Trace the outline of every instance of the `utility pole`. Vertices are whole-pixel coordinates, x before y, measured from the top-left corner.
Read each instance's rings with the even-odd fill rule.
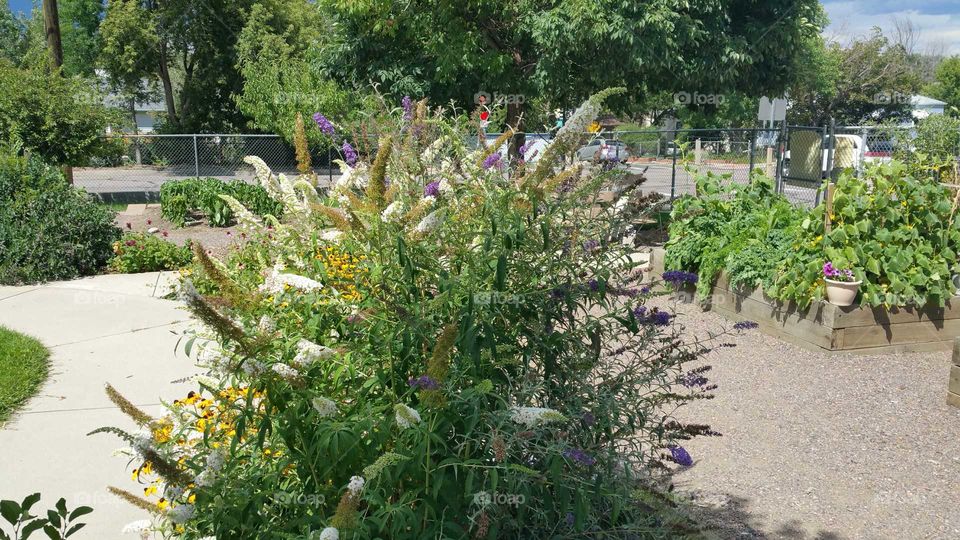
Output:
[[[55,70],[59,70],[62,76],[63,54],[57,0],[43,0],[43,12],[46,40],[51,59],[51,67]],[[69,184],[73,185],[73,168],[68,164],[63,166],[63,172],[66,179]]]

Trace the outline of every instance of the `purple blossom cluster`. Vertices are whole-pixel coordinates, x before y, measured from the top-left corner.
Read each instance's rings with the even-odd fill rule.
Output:
[[[698,282],[698,276],[694,273],[677,270],[665,272],[662,276],[664,281],[671,284],[675,287],[679,287],[686,283],[694,284]]]
[[[335,134],[335,127],[324,115],[318,112],[312,116],[315,122],[319,128],[321,132],[328,136],[333,137]]]
[[[693,460],[689,453],[681,446],[677,445],[673,445],[669,447],[673,461],[684,467],[688,467],[693,465]]]
[[[494,153],[485,158],[482,164],[483,168],[488,170],[492,168],[501,169],[503,165],[501,155],[498,153]]]
[[[348,165],[353,166],[356,164],[358,157],[357,153],[351,145],[344,139],[342,146],[342,151],[344,156],[344,160]]]
[[[401,101],[401,104],[404,112],[403,117],[404,122],[411,122],[413,118],[413,104],[412,99],[408,96],[404,96]]]
[[[672,317],[668,312],[659,310],[658,308],[654,308],[650,311],[646,306],[640,305],[633,310],[634,317],[642,324],[647,324],[655,326],[666,326],[670,324]]]
[[[425,187],[424,192],[424,197],[439,197],[440,193],[440,181],[429,182]]]
[[[835,281],[848,282],[854,281],[854,275],[851,269],[841,269],[834,266],[832,262],[826,262],[823,267],[823,273],[825,278]]]
[[[411,388],[423,390],[436,390],[440,388],[439,383],[435,380],[427,375],[422,375],[416,378],[411,378],[408,380],[408,384]]]
[[[745,330],[754,329],[760,326],[759,324],[753,321],[741,321],[734,324],[733,327],[736,330]]]
[[[586,467],[592,466],[596,463],[596,459],[579,448],[570,448],[564,451],[563,456]]]

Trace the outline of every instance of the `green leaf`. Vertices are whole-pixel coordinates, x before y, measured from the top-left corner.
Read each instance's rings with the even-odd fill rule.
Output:
[[[10,500],[2,500],[0,503],[0,515],[10,523],[15,526],[18,522],[21,514],[20,506],[17,502]]]
[[[21,539],[25,540],[30,537],[33,533],[42,528],[46,525],[46,520],[41,519],[37,519],[32,521],[24,526],[21,532]]]

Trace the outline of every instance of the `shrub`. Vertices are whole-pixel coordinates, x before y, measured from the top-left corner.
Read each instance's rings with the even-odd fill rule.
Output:
[[[216,227],[223,227],[232,223],[234,219],[233,212],[220,195],[228,195],[238,201],[255,214],[261,217],[271,215],[282,217],[282,205],[270,197],[263,187],[236,180],[225,182],[215,178],[189,178],[162,184],[160,195],[163,216],[179,226],[183,226],[187,218],[194,212],[199,212],[206,216],[209,224]]]
[[[210,260],[200,246],[193,248],[214,295],[200,295],[189,280],[183,284],[184,298],[205,327],[184,343],[189,354],[197,353],[207,374],[161,418],[151,418],[108,387],[109,397],[144,429],[138,434],[105,427],[132,443],[137,478],[163,493],[161,529],[185,538],[292,537],[347,538],[539,538],[668,536],[672,521],[659,511],[646,477],[670,463],[692,464],[682,441],[711,431],[705,426],[680,423],[671,415],[679,405],[710,396],[704,368],[684,367],[706,347],[685,348],[669,313],[649,303],[656,290],[636,284],[642,277],[627,248],[610,236],[625,225],[613,210],[594,216],[589,208],[612,173],[582,177],[579,164],[563,169],[561,158],[580,147],[582,133],[598,111],[602,96],[591,99],[566,125],[535,166],[497,162],[490,149],[469,150],[460,131],[423,108],[380,142],[374,162],[347,166],[330,199],[322,200],[302,183],[278,182],[262,162],[253,158],[262,185],[284,205],[286,222],[261,222],[233,199],[225,197],[252,241],[237,253],[243,264]],[[115,488],[128,501],[155,510],[157,503]]]
[[[708,297],[720,272],[726,269],[734,285],[753,286],[766,282],[770,283],[783,257],[782,237],[777,231],[785,231],[787,238],[803,219],[803,211],[795,207],[783,196],[774,192],[772,180],[755,171],[749,184],[725,183],[725,179],[712,173],[697,177],[697,195],[684,197],[675,202],[670,224],[665,265],[667,269],[696,271],[699,275],[698,293],[701,298]]]
[[[34,533],[42,530],[46,537],[52,540],[64,540],[71,537],[85,526],[85,523],[77,522],[78,519],[93,512],[92,508],[85,506],[78,507],[71,511],[67,507],[66,499],[60,498],[53,508],[45,512],[39,512],[41,516],[33,514],[34,507],[41,499],[40,492],[27,496],[21,503],[14,500],[0,500],[0,515],[8,524],[0,528],[0,538],[12,540],[26,540]]]
[[[32,283],[94,274],[102,269],[111,256],[111,245],[120,235],[119,229],[114,226],[112,212],[96,202],[82,190],[75,189],[66,183],[59,170],[42,164],[38,161],[6,156],[0,158],[0,284]]]
[[[113,244],[114,257],[110,260],[109,267],[111,271],[122,273],[135,273],[174,270],[179,269],[189,264],[193,258],[189,247],[181,247],[150,234],[140,233],[125,233],[121,239]]]
[[[825,296],[822,272],[824,263],[832,262],[834,266],[853,269],[857,279],[864,280],[860,288],[862,304],[884,307],[934,304],[942,307],[955,291],[950,277],[960,271],[957,254],[960,243],[957,210],[958,197],[948,187],[928,178],[921,167],[915,169],[899,161],[870,168],[861,179],[845,172],[835,183],[831,232],[827,233],[824,226],[825,203],[812,210],[805,219],[774,286],[770,292],[778,298],[797,301],[802,307]]]

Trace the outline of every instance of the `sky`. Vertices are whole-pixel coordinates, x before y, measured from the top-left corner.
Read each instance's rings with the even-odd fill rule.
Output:
[[[878,26],[886,31],[890,29],[895,18],[912,20],[921,33],[921,47],[942,48],[947,54],[960,54],[960,0],[821,0],[832,22],[825,32],[827,36],[843,41],[868,34],[872,26]],[[29,11],[34,0],[8,0],[13,11]]]

